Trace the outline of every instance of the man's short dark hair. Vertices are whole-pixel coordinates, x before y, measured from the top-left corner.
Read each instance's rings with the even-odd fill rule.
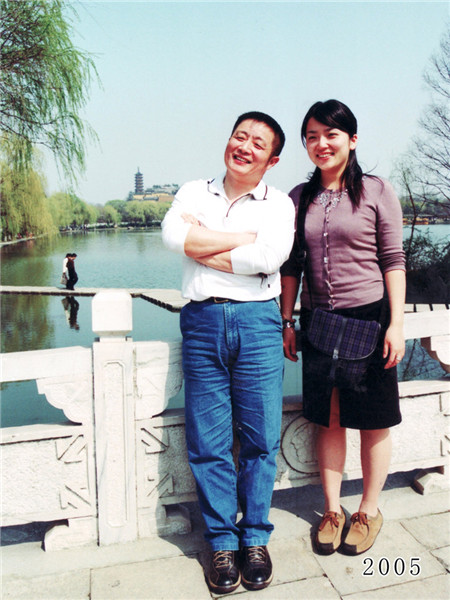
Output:
[[[276,120],[267,114],[257,111],[250,111],[239,116],[234,125],[232,131],[232,135],[241,123],[246,120],[252,120],[266,124],[274,133],[274,139],[272,156],[278,156],[280,155],[285,143],[285,135],[281,127]]]

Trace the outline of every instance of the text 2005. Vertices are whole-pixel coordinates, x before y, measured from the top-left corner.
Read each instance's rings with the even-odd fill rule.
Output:
[[[420,562],[420,558],[416,557],[412,557],[408,559],[404,559],[401,557],[397,557],[391,563],[391,560],[385,557],[381,557],[376,564],[374,560],[370,557],[366,557],[363,561],[364,570],[362,574],[364,576],[374,576],[377,572],[382,576],[386,576],[392,571],[396,576],[401,577],[405,575],[410,575],[414,577],[418,576],[421,571]]]

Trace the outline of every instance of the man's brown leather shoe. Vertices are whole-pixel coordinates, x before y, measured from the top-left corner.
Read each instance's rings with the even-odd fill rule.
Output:
[[[241,551],[241,560],[242,582],[245,587],[250,590],[257,590],[262,589],[268,586],[272,580],[272,565],[269,553],[266,546],[250,546],[244,547]]]
[[[223,551],[215,551],[212,556],[208,578],[208,583],[211,591],[221,594],[232,592],[240,585],[241,577],[236,559],[237,552],[225,550]]]

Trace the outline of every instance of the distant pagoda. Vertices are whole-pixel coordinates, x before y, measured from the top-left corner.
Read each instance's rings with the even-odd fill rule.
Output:
[[[139,168],[138,166],[138,170],[135,176],[135,195],[143,195],[144,193],[144,185],[143,174],[139,172]]]

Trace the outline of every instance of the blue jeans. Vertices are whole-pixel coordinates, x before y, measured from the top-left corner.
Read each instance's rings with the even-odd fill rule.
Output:
[[[275,300],[260,302],[230,302],[219,304],[208,301],[200,303],[191,302],[182,309],[180,323],[183,336],[183,364],[185,383],[186,438],[189,461],[196,483],[200,507],[206,524],[206,537],[213,550],[237,550],[243,546],[266,545],[273,527],[268,518],[277,466],[276,457],[279,449],[282,407],[282,385],[284,362],[282,346],[282,328],[279,308]],[[239,439],[240,445],[237,471],[233,457],[233,423]],[[243,514],[242,519],[237,523],[238,501]]]

